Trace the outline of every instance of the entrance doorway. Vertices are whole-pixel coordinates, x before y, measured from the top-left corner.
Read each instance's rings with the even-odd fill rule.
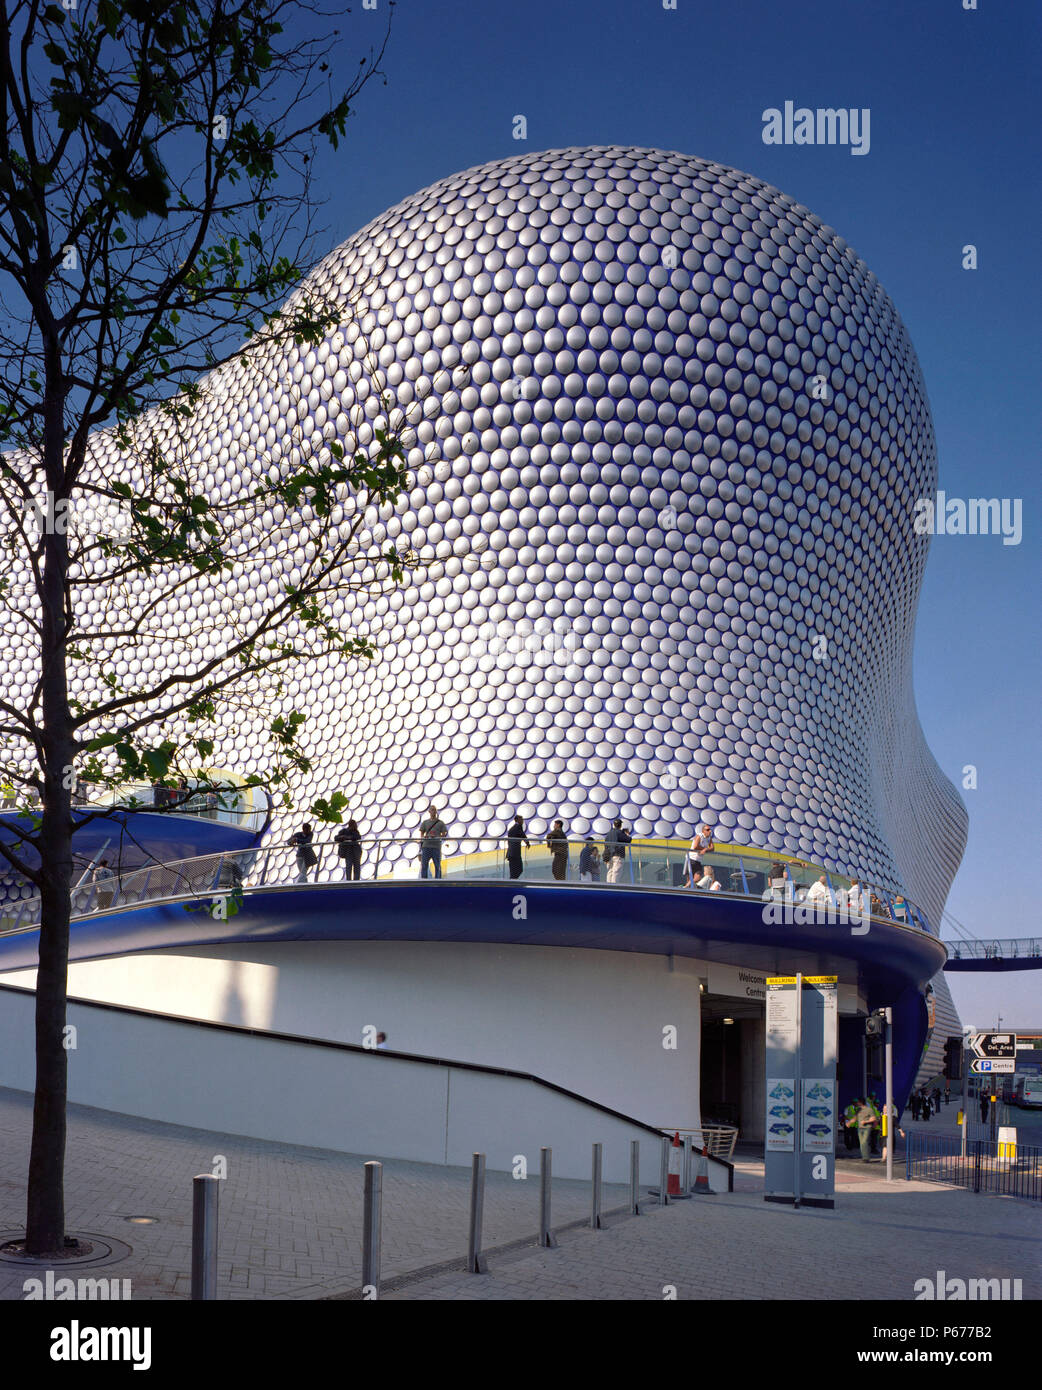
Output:
[[[701,1059],[700,1092],[702,1124],[722,1123],[738,1126],[738,1142],[763,1142],[765,1101],[765,1005],[759,1001],[703,993],[701,997]]]

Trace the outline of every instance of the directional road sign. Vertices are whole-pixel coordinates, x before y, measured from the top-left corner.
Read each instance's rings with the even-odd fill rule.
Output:
[[[1016,1057],[1017,1035],[1010,1033],[975,1033],[969,1040],[970,1049],[978,1058],[1004,1059]]]
[[[976,1075],[1013,1074],[1016,1069],[1015,1059],[1004,1059],[972,1058],[970,1064],[970,1073]]]

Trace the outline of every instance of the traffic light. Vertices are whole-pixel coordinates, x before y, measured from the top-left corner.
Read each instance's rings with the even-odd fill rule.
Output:
[[[946,1078],[950,1081],[960,1081],[962,1077],[962,1040],[957,1037],[948,1037],[944,1044],[944,1058],[943,1071]]]
[[[885,1027],[885,1017],[880,1013],[872,1013],[866,1019],[866,1036],[871,1037],[879,1036],[883,1034]]]

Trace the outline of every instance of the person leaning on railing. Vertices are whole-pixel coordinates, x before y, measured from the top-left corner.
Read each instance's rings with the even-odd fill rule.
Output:
[[[587,837],[580,854],[579,865],[580,882],[599,882],[601,860],[599,850],[591,837]]]
[[[563,821],[559,819],[554,822],[553,827],[547,836],[546,842],[551,854],[551,871],[554,879],[560,881],[566,879],[569,854],[569,844],[567,835],[563,828]]]
[[[111,906],[115,896],[115,886],[116,876],[107,859],[103,857],[92,873],[92,882],[97,885],[96,910],[104,910]]]
[[[337,853],[344,862],[344,874],[345,880],[359,881],[361,874],[362,841],[359,829],[354,819],[350,819],[337,833],[334,838],[337,845]]]
[[[420,879],[428,879],[428,866],[433,866],[434,877],[438,879],[442,878],[441,859],[442,843],[447,836],[447,826],[438,816],[437,810],[433,805],[428,807],[427,820],[420,825],[420,856],[421,862]]]
[[[290,839],[289,844],[296,849],[297,883],[307,882],[309,870],[318,863],[316,852],[312,847],[313,833],[310,823],[304,823],[300,831],[296,832]]]
[[[768,884],[774,899],[785,896],[788,885],[788,881],[784,864],[780,861],[774,861],[768,871]]]
[[[616,819],[606,837],[604,844],[604,859],[607,866],[607,882],[617,884],[626,856],[626,847],[631,841],[631,836],[623,827],[622,819]]]
[[[832,906],[832,895],[827,882],[827,876],[823,873],[809,888],[806,895],[806,902],[816,908],[820,905]]]
[[[523,871],[522,843],[525,847],[530,847],[530,842],[526,835],[524,823],[520,813],[516,813],[513,821],[509,827],[506,838],[507,842],[506,858],[510,879],[519,879]]]
[[[714,848],[714,843],[711,831],[708,825],[703,824],[691,841],[686,862],[687,877],[684,886],[689,888],[695,886],[696,870],[701,874],[702,866],[700,855],[712,852]]]

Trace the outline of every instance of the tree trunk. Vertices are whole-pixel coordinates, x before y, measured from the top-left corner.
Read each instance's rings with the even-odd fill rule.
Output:
[[[68,541],[63,526],[44,534],[43,573],[40,588],[41,658],[40,706],[43,724],[38,745],[43,775],[42,817],[38,839],[40,854],[41,919],[35,1019],[36,1067],[33,1127],[28,1180],[26,1248],[29,1255],[45,1255],[63,1249],[65,1232],[64,1187],[67,1088],[66,1009],[72,866],[71,790],[73,763],[73,733],[67,681],[67,625]],[[42,468],[52,500],[65,495],[64,385],[56,336],[44,332],[46,380]]]
[[[45,804],[41,841],[45,885],[41,893],[41,921],[35,1021],[36,1069],[32,1140],[28,1179],[27,1220],[27,1254],[46,1255],[63,1249],[65,1229],[64,1194],[64,1163],[66,1139],[67,1059],[65,1040],[71,868],[71,838],[66,811],[64,826],[55,823],[59,815]]]

